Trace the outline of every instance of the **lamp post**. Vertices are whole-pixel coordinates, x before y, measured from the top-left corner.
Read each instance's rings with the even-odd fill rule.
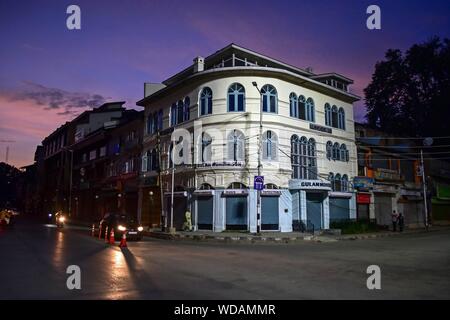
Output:
[[[260,102],[259,111],[260,115],[259,122],[258,148],[258,166],[257,168],[258,172],[258,176],[261,176],[261,158],[262,126],[262,118],[263,114],[262,105],[262,93],[257,84],[254,80],[252,83],[254,87],[258,90],[260,97]],[[259,234],[261,230],[261,191],[259,188],[257,191],[257,234]]]
[[[424,221],[426,229],[428,229],[428,211],[427,194],[426,179],[424,162],[423,157],[423,149],[420,150],[421,160],[421,169],[423,189],[424,203],[424,210],[425,214]],[[423,140],[423,145],[426,146],[431,146],[433,142],[433,138],[427,138]]]
[[[71,217],[71,213],[72,195],[72,187],[73,169],[73,150],[69,150],[71,149],[67,150],[70,152],[71,156],[71,161],[69,179],[69,192],[68,209],[68,213],[69,217]]]

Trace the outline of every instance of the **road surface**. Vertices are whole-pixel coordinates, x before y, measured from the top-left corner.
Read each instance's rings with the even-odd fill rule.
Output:
[[[121,249],[89,236],[88,232],[69,228],[59,230],[53,226],[34,223],[23,219],[12,229],[0,229],[0,299],[450,299],[450,231],[438,231],[367,240],[352,240],[322,243],[304,241],[290,244],[266,243],[251,244],[172,241],[146,238],[143,242],[128,242],[128,248]],[[368,290],[366,284],[367,276],[366,270],[369,265],[378,265],[381,269],[381,290]],[[81,290],[68,290],[66,283],[68,276],[66,270],[69,265],[78,265],[81,270]]]

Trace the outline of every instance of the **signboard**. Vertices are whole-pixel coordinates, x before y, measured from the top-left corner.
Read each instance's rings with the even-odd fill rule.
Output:
[[[264,188],[264,177],[262,176],[255,176],[254,179],[254,189],[257,190],[263,190]]]
[[[366,194],[358,193],[357,196],[357,203],[360,204],[370,204],[370,198],[371,198],[370,194]]]
[[[224,196],[247,196],[248,194],[248,190],[246,189],[225,189],[223,193]]]
[[[328,127],[327,127],[312,123],[310,123],[310,129],[317,131],[323,132],[331,134],[332,133],[332,129]]]
[[[318,190],[331,191],[332,187],[331,182],[327,181],[317,180],[306,180],[294,179],[289,181],[289,188],[292,189],[313,190]]]
[[[270,196],[274,197],[281,196],[281,190],[267,189],[263,190],[261,192],[262,197],[263,196]]]
[[[372,190],[373,188],[374,183],[374,179],[369,177],[354,177],[353,180],[353,186],[355,189],[362,190]]]
[[[374,171],[374,176],[376,180],[383,181],[399,181],[403,180],[401,176],[397,171],[393,170],[378,168]]]

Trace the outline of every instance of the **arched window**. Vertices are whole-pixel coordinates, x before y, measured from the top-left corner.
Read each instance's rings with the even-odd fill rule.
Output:
[[[261,92],[263,96],[263,110],[264,112],[277,113],[277,92],[275,88],[270,85],[266,85],[262,87]]]
[[[277,155],[278,143],[277,136],[273,131],[269,130],[263,134],[263,159],[268,160],[275,160],[277,159]]]
[[[153,112],[152,122],[153,120],[152,130],[152,134],[156,133],[158,129],[158,114],[156,111],[154,114]]]
[[[209,87],[205,87],[201,92],[200,97],[200,115],[203,115],[212,114],[212,91]]]
[[[330,126],[331,126],[331,117],[332,119],[331,111],[331,107],[327,102],[325,105],[325,125]]]
[[[177,115],[177,107],[176,103],[173,103],[171,107],[170,118],[170,122],[171,126],[175,126],[177,123],[176,119]]]
[[[308,152],[307,171],[308,169],[307,175],[307,179],[317,179],[317,172],[316,151],[316,144],[314,139],[310,138],[308,142]]]
[[[341,184],[341,190],[344,192],[348,192],[348,176],[344,174],[342,177]]]
[[[203,183],[199,188],[199,190],[214,190],[214,187],[211,187],[213,186],[207,183]]]
[[[291,136],[291,161],[293,173],[292,174],[293,179],[317,179],[317,173],[316,144],[314,139],[307,139],[306,137],[302,137],[299,139],[297,135]]]
[[[241,131],[237,130],[233,130],[228,136],[228,159],[232,161],[244,161],[245,151],[245,137],[243,133]]]
[[[332,156],[333,160],[340,160],[340,147],[338,143],[334,143],[332,153],[333,153]]]
[[[342,144],[340,147],[340,160],[346,162],[348,162],[349,161],[348,156],[348,151],[345,144]]]
[[[148,151],[144,152],[141,160],[141,170],[142,172],[146,172],[147,171],[147,167],[148,157],[147,152]]]
[[[334,180],[334,191],[338,191],[338,192],[342,190],[341,181],[341,176],[340,174],[336,174]]]
[[[183,119],[184,113],[184,102],[181,100],[179,100],[177,106],[177,117],[176,122],[177,124],[182,123],[184,118]]]
[[[334,189],[334,174],[331,172],[330,172],[327,179],[331,184],[331,187],[333,191]]]
[[[184,121],[185,121],[189,120],[190,116],[190,99],[189,97],[185,97],[184,102]]]
[[[292,174],[292,178],[295,179],[299,179],[300,177],[300,148],[299,139],[297,135],[293,135],[291,138],[291,156]]]
[[[159,169],[159,163],[158,154],[156,149],[152,149],[150,153],[151,164],[150,169],[150,170],[154,171]]]
[[[278,189],[280,188],[276,185],[272,183],[267,183],[266,185],[265,183],[264,189],[268,189],[272,190],[274,189]]]
[[[201,153],[202,151],[201,157],[201,161],[204,162],[210,162],[212,158],[212,150],[211,145],[212,143],[212,139],[210,135],[204,132],[202,135],[202,144]]]
[[[150,113],[147,117],[147,134],[152,134],[153,132],[153,114]]]
[[[298,99],[299,117],[299,119],[306,120],[306,101],[304,96],[300,95]]]
[[[328,160],[331,160],[333,156],[332,153],[333,155],[333,145],[331,141],[328,141],[326,144],[326,156]]]
[[[158,115],[158,129],[160,132],[163,128],[163,111],[161,110],[159,110]]]
[[[331,115],[332,113],[331,122],[332,127],[338,128],[336,127],[338,127],[338,110],[336,106],[334,105],[333,104]]]
[[[245,91],[244,87],[240,84],[238,83],[234,83],[229,87],[228,92],[228,110],[229,112],[233,112],[238,111],[238,112],[245,111]]]
[[[298,118],[298,102],[297,97],[295,93],[291,93],[289,97],[290,103],[290,116],[293,117]]]
[[[338,112],[338,128],[344,130],[345,130],[345,112],[343,108],[341,107]]]
[[[315,121],[315,117],[314,102],[312,98],[308,98],[306,102],[306,120],[309,121],[313,122]]]
[[[228,187],[227,189],[248,189],[248,188],[245,184],[238,182],[232,182]]]

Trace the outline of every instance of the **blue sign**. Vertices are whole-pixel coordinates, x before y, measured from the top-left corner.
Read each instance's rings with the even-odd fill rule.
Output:
[[[262,176],[255,176],[254,179],[254,189],[257,190],[263,190],[264,188],[264,177]]]

